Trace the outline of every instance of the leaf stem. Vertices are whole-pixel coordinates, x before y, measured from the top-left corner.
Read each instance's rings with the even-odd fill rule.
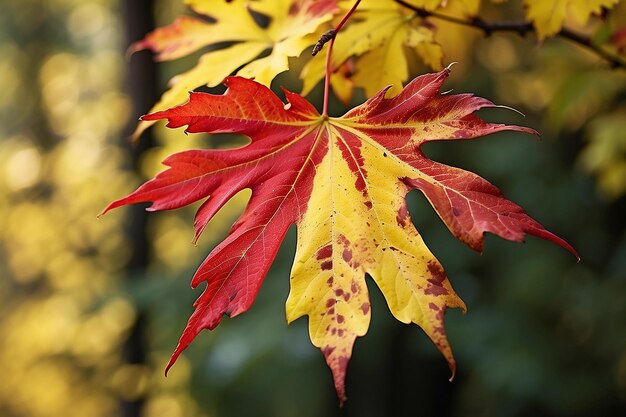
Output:
[[[330,78],[332,74],[331,63],[332,51],[335,39],[337,34],[346,23],[353,13],[354,13],[361,1],[362,0],[356,0],[352,7],[343,18],[334,30],[326,32],[319,40],[314,49],[318,51],[322,48],[323,44],[329,41],[327,52],[325,72],[324,91],[323,105],[322,116],[328,116],[328,104],[329,96]]]
[[[498,22],[487,22],[479,17],[475,17],[470,20],[462,19],[447,15],[429,11],[415,6],[403,0],[394,0],[399,4],[407,8],[416,12],[418,16],[423,18],[430,17],[473,28],[484,31],[485,36],[489,36],[495,32],[512,32],[524,36],[533,31],[533,25],[529,22],[504,21]],[[555,36],[559,36],[568,40],[591,51],[601,58],[608,62],[612,68],[626,68],[626,60],[605,50],[591,40],[591,38],[575,32],[563,27]]]

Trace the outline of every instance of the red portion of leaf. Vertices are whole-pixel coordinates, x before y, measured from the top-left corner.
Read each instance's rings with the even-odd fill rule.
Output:
[[[522,242],[526,234],[531,234],[553,242],[563,247],[578,257],[577,253],[567,242],[548,231],[540,224],[528,216],[522,208],[504,197],[499,189],[475,174],[425,159],[415,162],[414,166],[438,181],[438,185],[434,185],[423,180],[406,178],[405,182],[412,188],[418,189],[424,193],[448,228],[458,239],[477,251],[482,252],[485,232],[489,232],[511,241]]]
[[[247,79],[232,76],[225,81],[229,88],[223,96],[192,92],[189,103],[180,107],[146,116],[146,120],[170,118],[169,127],[188,125],[187,131],[231,132],[245,134],[253,140],[243,148],[231,150],[193,150],[174,154],[165,160],[164,164],[170,167],[127,197],[111,203],[104,212],[122,205],[140,202],[153,202],[150,211],[178,208],[208,197],[198,210],[195,225],[197,237],[214,214],[237,192],[246,188],[252,188],[252,195],[245,211],[238,222],[233,226],[227,239],[214,249],[197,271],[192,282],[193,288],[205,281],[209,284],[195,304],[196,308],[173,356],[170,366],[200,330],[216,328],[224,314],[235,316],[249,308],[288,228],[305,208],[313,177],[314,163],[322,157],[326,149],[311,146],[316,134],[311,127],[312,120],[319,116],[314,107],[298,95],[286,93],[291,105],[289,109],[266,87]]]

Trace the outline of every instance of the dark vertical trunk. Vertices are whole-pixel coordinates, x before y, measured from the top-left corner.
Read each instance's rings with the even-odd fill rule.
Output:
[[[157,99],[157,76],[156,67],[150,55],[145,53],[133,56],[129,63],[125,89],[130,96],[133,104],[133,113],[127,129],[122,140],[131,157],[132,169],[139,174],[139,159],[143,152],[153,145],[153,139],[150,132],[146,132],[138,142],[133,144],[128,138],[136,125],[139,116],[146,113]],[[132,255],[127,268],[127,280],[132,281],[142,279],[146,268],[150,262],[151,256],[151,247],[148,239],[147,230],[148,217],[143,205],[131,205],[129,209],[129,219],[126,227],[128,238],[131,243]],[[154,28],[153,12],[154,8],[154,0],[121,1],[126,40],[124,48],[143,37]],[[142,364],[146,362],[146,345],[145,340],[146,312],[139,310],[137,319],[124,346],[124,361],[129,364]],[[140,417],[145,398],[141,397],[132,400],[122,401],[121,409],[123,417]]]

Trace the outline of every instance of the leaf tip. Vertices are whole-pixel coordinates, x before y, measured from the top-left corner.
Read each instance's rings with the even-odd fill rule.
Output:
[[[449,73],[451,72],[451,68],[455,65],[460,63],[456,61],[454,61],[450,63],[444,70]]]
[[[451,372],[451,375],[448,381],[451,382],[453,382],[455,378],[457,369],[456,364],[456,362],[454,358],[448,358],[448,362],[449,368]]]
[[[99,219],[100,219],[106,214],[113,209],[123,205],[120,201],[121,200],[117,200],[112,202],[103,209],[96,217]]]
[[[165,377],[167,377],[170,370],[176,362],[180,355],[186,348],[189,344],[193,338],[193,335],[190,340],[187,336],[187,328],[183,333],[176,348],[174,352],[170,358],[165,368],[164,373]]]
[[[137,52],[143,50],[148,49],[148,45],[145,39],[142,39],[142,40],[134,42],[126,49],[125,54],[125,59],[130,62],[132,55],[133,55]]]
[[[501,108],[513,111],[513,112],[517,113],[523,117],[526,117],[526,115],[520,111],[512,107],[504,105],[494,105],[495,108]]]
[[[167,377],[168,377],[169,372],[172,367],[176,361],[177,357],[172,356],[165,368],[164,372],[164,376]]]
[[[576,259],[576,263],[580,263],[581,262],[581,258],[577,251],[570,245],[566,242],[565,242],[567,246],[564,246],[564,248],[568,250]],[[562,244],[561,246],[563,246]]]

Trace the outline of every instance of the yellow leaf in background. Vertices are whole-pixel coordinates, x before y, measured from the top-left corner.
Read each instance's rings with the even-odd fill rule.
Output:
[[[353,78],[354,72],[354,60],[350,58],[344,63],[343,63],[339,69],[335,71],[330,79],[330,84],[336,96],[344,105],[348,106],[353,94],[354,84]]]
[[[597,119],[590,124],[586,133],[588,143],[579,155],[579,162],[586,171],[596,175],[600,187],[604,194],[611,198],[618,198],[626,194],[626,137],[623,133],[626,129],[626,107],[615,112]]]
[[[367,96],[373,95],[384,86],[393,85],[393,91],[398,93],[409,76],[409,71],[405,47],[413,48],[424,63],[434,69],[441,69],[443,53],[440,46],[435,42],[432,28],[417,24],[415,13],[392,0],[364,0],[352,18],[352,22],[338,36],[333,50],[332,67],[334,71],[351,56],[361,57],[356,62],[354,84],[365,89]],[[317,58],[310,61],[304,68],[301,74],[304,84],[302,93],[306,95],[323,79],[325,71],[325,60]],[[353,3],[347,2],[342,7],[351,7]]]
[[[416,7],[425,9],[426,10],[432,11],[441,7],[445,7],[449,0],[407,0],[406,3],[410,4]]]
[[[157,29],[131,47],[131,52],[147,49],[157,53],[157,60],[170,60],[182,57],[205,47],[227,42],[235,42],[228,46],[212,50],[202,55],[194,68],[173,78],[170,82],[170,87],[149,112],[160,111],[183,103],[187,100],[189,91],[201,86],[213,87],[221,83],[226,76],[230,75],[239,69],[238,74],[269,86],[276,75],[288,69],[288,57],[298,57],[304,49],[316,42],[319,35],[315,33],[321,25],[331,19],[336,9],[335,0],[263,0],[251,2],[244,0],[235,0],[230,2],[209,0],[186,0],[187,4],[197,13],[210,17],[214,22],[191,17],[181,17],[168,26]],[[154,122],[140,121],[134,133],[135,139]],[[250,11],[269,17],[268,27],[260,25]],[[267,56],[256,58],[266,51],[270,51]]]
[[[548,37],[553,36],[561,30],[564,21],[569,14],[578,25],[585,25],[592,14],[599,14],[603,8],[611,8],[620,1],[618,0],[525,0],[524,4],[527,10],[526,15],[528,19],[533,22],[539,39],[541,41]]]
[[[413,6],[429,11],[442,11],[447,12],[450,10],[462,10],[464,14],[474,16],[478,11],[480,6],[481,0],[405,0],[405,2]],[[505,1],[507,0],[500,0]]]

